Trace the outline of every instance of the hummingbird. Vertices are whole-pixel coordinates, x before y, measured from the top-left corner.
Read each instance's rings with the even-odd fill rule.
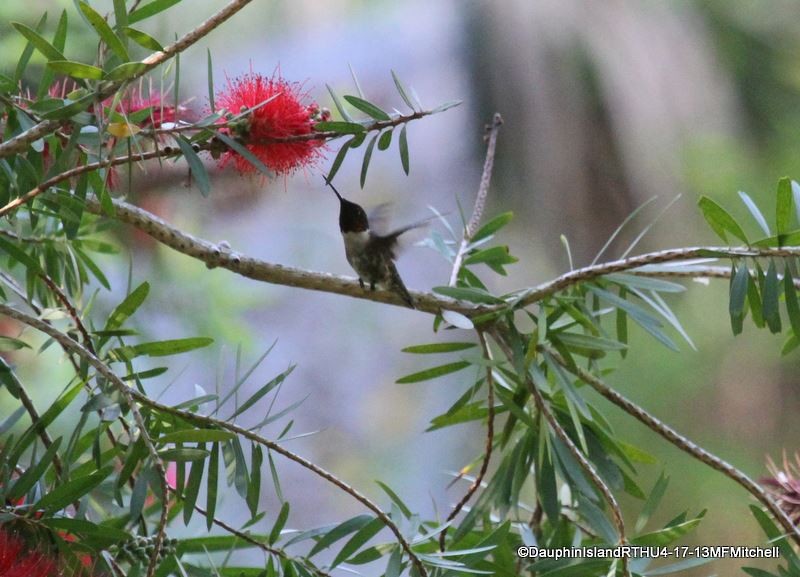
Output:
[[[395,263],[398,238],[404,233],[423,225],[428,219],[394,230],[385,235],[380,235],[370,229],[367,213],[361,206],[342,197],[333,185],[325,180],[340,200],[339,227],[344,241],[346,260],[358,275],[361,288],[365,290],[365,283],[369,284],[370,290],[375,290],[376,285],[395,293],[411,308],[415,308],[414,302],[398,273]]]

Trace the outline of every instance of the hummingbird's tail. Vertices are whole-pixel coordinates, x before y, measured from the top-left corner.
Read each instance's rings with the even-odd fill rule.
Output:
[[[389,280],[390,284],[389,289],[399,295],[406,304],[412,309],[416,308],[413,299],[404,284],[393,262],[390,265],[390,278]]]

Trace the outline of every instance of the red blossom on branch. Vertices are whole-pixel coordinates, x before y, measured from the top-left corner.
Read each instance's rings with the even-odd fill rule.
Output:
[[[20,538],[0,527],[0,577],[54,577],[56,565],[54,561],[42,553],[28,549]]]
[[[287,142],[269,142],[272,140],[309,134],[314,131],[314,123],[320,120],[320,108],[315,102],[306,103],[310,99],[300,83],[288,81],[276,74],[269,78],[252,72],[233,80],[228,79],[226,88],[217,97],[217,106],[234,116],[247,112],[234,126],[224,127],[219,130],[240,140],[260,160],[271,170],[278,174],[290,174],[299,168],[313,166],[322,156],[324,140],[303,140]],[[239,172],[246,174],[255,172],[256,168],[245,158],[233,150],[226,150],[219,159],[221,168],[232,163]]]
[[[761,478],[761,484],[765,486],[769,492],[795,524],[800,523],[800,451],[795,456],[794,464],[784,452],[782,468],[768,457],[767,468],[773,477]]]

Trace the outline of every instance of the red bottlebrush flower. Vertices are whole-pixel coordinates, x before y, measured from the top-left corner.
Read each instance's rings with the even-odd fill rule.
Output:
[[[761,483],[773,496],[780,506],[792,520],[796,524],[800,523],[800,451],[795,456],[795,463],[791,462],[784,452],[783,459],[783,471],[768,456],[767,468],[773,477],[761,479]]]
[[[0,527],[0,577],[54,577],[56,573],[56,565],[54,561],[41,553],[27,549],[21,539]]]
[[[143,97],[140,91],[136,90],[132,90],[128,96],[120,101],[117,111],[128,116],[151,107],[151,114],[146,118],[140,122],[140,126],[151,126],[155,128],[159,128],[165,123],[175,123],[179,118],[180,113],[186,110],[181,106],[178,107],[166,105],[160,94],[152,94],[148,97]],[[104,104],[111,105],[113,98],[106,101]]]
[[[237,125],[224,128],[220,130],[241,140],[249,150],[271,170],[278,174],[290,174],[299,168],[313,165],[322,157],[323,140],[301,140],[278,142],[272,140],[311,134],[314,130],[314,124],[318,119],[320,108],[316,103],[305,104],[309,97],[299,83],[289,82],[276,74],[269,78],[252,72],[232,81],[228,80],[226,89],[217,96],[217,106],[236,116],[246,112]],[[232,163],[240,173],[253,173],[257,171],[248,160],[232,150],[228,150],[221,155],[220,163],[222,167]]]

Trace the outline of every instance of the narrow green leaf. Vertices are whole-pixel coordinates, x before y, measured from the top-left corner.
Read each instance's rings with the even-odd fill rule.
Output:
[[[15,244],[15,243],[3,236],[0,236],[0,249],[8,254],[11,259],[15,260],[25,266],[33,274],[41,274],[42,272],[41,266],[37,260]]]
[[[114,81],[124,81],[134,78],[144,72],[148,67],[148,65],[142,62],[126,62],[117,66],[108,72],[105,76],[105,80]]]
[[[123,42],[116,35],[101,14],[96,11],[86,2],[82,0],[78,0],[78,4],[80,9],[86,17],[91,25],[109,48],[124,62],[128,62],[130,59]]]
[[[783,530],[778,528],[770,516],[763,510],[752,503],[749,507],[753,515],[770,542],[779,546],[782,556],[790,563],[796,567],[800,567],[800,558],[788,540]]]
[[[400,498],[389,486],[384,483],[380,481],[376,481],[380,488],[388,495],[390,499],[400,510],[406,518],[411,518],[412,514],[410,510]]]
[[[323,132],[330,131],[345,134],[358,134],[366,131],[365,126],[357,122],[341,121],[322,121],[316,123],[314,126],[315,131]]]
[[[224,133],[218,132],[214,135],[229,147],[242,156],[264,175],[271,177],[272,173],[268,167],[245,146]]]
[[[255,393],[234,411],[234,413],[226,420],[231,421],[237,416],[245,412],[267,394],[282,383],[291,373],[297,365],[290,365],[290,367],[272,379]]]
[[[47,65],[56,72],[77,78],[84,78],[98,80],[103,77],[104,71],[100,68],[94,66],[73,61],[63,60],[50,60]]]
[[[443,343],[436,343],[420,345],[410,346],[402,349],[402,352],[414,354],[428,354],[452,352],[459,351],[475,347],[476,343],[464,342],[445,342]]]
[[[192,175],[202,195],[206,198],[209,194],[211,189],[211,183],[204,164],[198,155],[194,150],[191,143],[182,135],[176,134],[173,138],[179,146],[183,155],[189,166]]]
[[[49,99],[49,94],[55,78],[55,71],[47,67],[42,74],[36,94],[36,98],[38,102],[31,105],[31,109],[34,109],[35,105],[46,103]],[[66,40],[68,23],[67,11],[63,9],[52,41],[53,46],[58,50],[63,52],[66,44]],[[64,169],[59,166],[60,159],[57,159],[55,164],[51,169],[54,173]],[[64,161],[72,154],[66,147],[63,153]],[[73,146],[77,144],[74,135],[70,140]],[[63,105],[63,102],[58,103]],[[79,80],[78,83],[83,82]]]
[[[139,355],[146,355],[155,357],[172,355],[187,352],[208,346],[214,342],[213,338],[205,337],[193,337],[186,338],[144,343],[138,344],[131,348]]]
[[[752,314],[753,323],[759,328],[763,328],[765,323],[762,311],[763,306],[761,296],[758,288],[763,285],[764,272],[756,262],[755,272],[756,278],[753,278],[748,284],[747,296],[749,308]]]
[[[193,448],[181,447],[183,448],[165,449],[158,452],[159,457],[164,461],[185,462],[190,462],[194,461],[205,460],[209,455],[208,451]]]
[[[409,175],[410,167],[409,152],[407,138],[407,125],[404,124],[400,132],[398,140],[398,144],[402,167],[406,175]]]
[[[168,371],[168,367],[157,367],[149,370],[132,373],[121,378],[123,381],[140,380],[145,380],[150,378],[154,378],[163,374]]]
[[[376,133],[370,140],[368,144],[363,158],[361,171],[360,178],[360,185],[363,190],[365,184],[367,173],[371,159],[373,151],[378,136]]]
[[[127,26],[128,19],[127,8],[125,4],[125,0],[113,0],[115,23],[116,28],[120,29]]]
[[[438,106],[431,111],[432,114],[440,113],[455,107],[459,106],[463,102],[460,100],[451,100],[453,101],[448,101]]]
[[[730,295],[729,310],[733,334],[737,335],[741,333],[743,329],[743,321],[745,314],[744,306],[747,295],[749,279],[749,271],[745,262],[741,262],[737,270],[732,264],[730,291]]]
[[[779,237],[783,235],[789,231],[793,209],[793,196],[790,178],[784,177],[779,180],[777,188],[776,217],[776,225],[777,233]]]
[[[354,122],[354,120],[344,107],[340,99],[331,86],[326,84],[329,93],[340,115],[345,121],[350,122]]]
[[[750,196],[745,191],[739,191],[738,193],[741,199],[765,235],[770,236],[771,234],[766,220],[762,213]]]
[[[655,278],[640,276],[633,274],[615,273],[604,276],[605,279],[624,286],[634,288],[659,292],[675,293],[684,292],[687,288],[680,284]]]
[[[216,110],[214,90],[213,71],[212,55],[211,54],[210,47],[207,51],[207,85],[209,102],[209,106],[212,113]]]
[[[131,494],[129,506],[129,512],[132,519],[139,520],[143,512],[147,495],[148,479],[151,474],[149,470],[143,467],[136,478],[134,484]]]
[[[25,495],[28,491],[38,480],[42,478],[46,471],[50,467],[63,438],[58,436],[38,461],[24,472],[15,480],[6,493],[6,499],[9,501],[16,501]]]
[[[470,363],[466,361],[459,361],[431,368],[408,375],[401,378],[397,379],[396,383],[401,384],[406,384],[419,382],[432,379],[462,370],[470,365]]]
[[[643,546],[665,546],[677,540],[687,534],[698,526],[701,521],[701,516],[688,521],[670,526],[660,530],[638,536],[629,540],[633,544]]]
[[[774,260],[771,260],[765,279],[763,294],[762,314],[767,325],[772,333],[779,333],[782,327],[781,322],[779,306],[780,290],[781,289]]]
[[[379,519],[376,518],[371,521],[359,529],[348,541],[342,548],[335,558],[331,565],[332,568],[347,560],[356,553],[358,549],[378,533],[384,527],[384,523]]]
[[[64,61],[66,59],[62,52],[53,46],[53,45],[37,32],[26,25],[18,22],[11,22],[11,24],[21,35],[25,37],[32,46],[37,50],[48,60],[59,60]]]
[[[3,352],[18,350],[25,348],[31,349],[32,347],[22,340],[11,337],[4,336],[0,336],[0,351],[5,351]]]
[[[153,0],[129,14],[128,19],[128,23],[133,23],[147,19],[159,13],[180,2],[182,0]]]
[[[88,475],[72,479],[48,492],[34,505],[34,510],[42,510],[46,512],[58,511],[79,500],[95,488],[114,471],[114,466],[110,465]]]
[[[284,502],[282,505],[276,521],[271,530],[268,540],[270,544],[276,543],[288,519],[290,510],[290,506],[289,502]]]
[[[31,57],[35,49],[34,43],[26,37],[27,41],[16,67],[14,75],[12,79],[12,91],[16,91],[18,85],[24,75]],[[41,17],[37,24],[35,32],[39,35],[42,31],[47,20],[47,11]]]
[[[460,287],[440,286],[432,288],[434,292],[459,300],[483,304],[500,304],[505,301],[481,289],[469,287]]]
[[[744,232],[734,218],[720,205],[713,200],[703,195],[698,203],[705,219],[714,231],[723,241],[728,242],[727,233],[731,234],[738,238],[746,244],[749,244]]]
[[[383,577],[400,577],[402,569],[402,562],[403,552],[400,547],[395,547],[388,559],[386,570]]]
[[[235,438],[235,434],[229,431],[214,429],[200,429],[190,428],[165,434],[154,440],[158,444],[194,442],[200,443],[211,442],[225,442]]]
[[[623,309],[636,323],[667,347],[674,351],[679,350],[673,341],[659,328],[663,326],[658,319],[637,305],[627,300],[605,290],[593,285],[588,285],[589,290],[616,307]]]
[[[71,102],[62,107],[56,109],[42,114],[42,119],[65,119],[70,118],[84,111],[95,102],[95,94],[88,94],[81,97],[77,100]]]
[[[669,478],[662,472],[659,477],[649,495],[637,519],[634,529],[634,533],[639,533],[644,528],[646,524],[658,507],[666,491],[667,486],[669,482]]]
[[[356,139],[354,138],[343,144],[339,150],[332,164],[329,172],[326,177],[326,181],[331,182],[336,174],[340,168],[345,158],[348,151],[351,147],[351,143]]]
[[[323,535],[311,550],[308,555],[310,557],[323,550],[331,546],[332,544],[346,536],[359,530],[375,519],[369,515],[363,514],[352,518],[345,521]]]
[[[187,526],[191,519],[202,479],[205,461],[196,461],[192,463],[190,472],[184,492],[184,501],[183,514],[184,522]],[[205,451],[206,447],[205,443],[198,443],[197,449]]]
[[[594,503],[588,498],[579,493],[577,496],[578,506],[578,511],[582,519],[585,520],[598,536],[606,543],[610,545],[617,543],[619,539],[617,531],[604,512]]]
[[[263,453],[261,447],[255,443],[251,444],[251,475],[246,498],[246,502],[249,508],[252,518],[255,518],[258,513],[258,509],[261,491],[261,469],[263,462]],[[275,543],[271,539],[270,544]]]
[[[794,335],[800,338],[800,304],[798,301],[797,293],[793,278],[789,267],[787,265],[784,270],[784,290],[787,312]]]
[[[127,26],[120,29],[125,35],[144,48],[153,51],[163,51],[163,47],[155,38],[143,31]],[[214,110],[213,105],[210,109]]]
[[[15,410],[10,415],[0,422],[0,435],[6,435],[10,429],[14,427],[21,417],[27,413],[25,407],[20,406]],[[12,446],[13,439],[13,435],[11,435],[5,439],[8,447]],[[0,464],[7,461],[0,459]]]
[[[276,495],[281,502],[285,501],[284,500],[279,477],[276,466],[275,466],[271,451],[268,451],[268,464],[269,462],[271,476]]]
[[[383,151],[387,150],[391,144],[392,138],[392,130],[390,129],[383,132],[380,136],[378,143],[378,150]]]
[[[502,213],[494,217],[478,229],[470,240],[472,243],[476,243],[494,234],[509,223],[513,218],[513,212],[509,211],[509,212]]]
[[[431,423],[426,432],[432,431],[446,427],[473,421],[485,419],[488,414],[488,410],[485,406],[483,401],[477,401],[472,403],[468,403],[454,410],[450,410],[446,414],[440,415],[431,419]],[[501,409],[494,412],[497,414],[505,410]]]
[[[149,283],[145,281],[130,293],[112,312],[109,316],[105,326],[105,330],[111,330],[119,328],[129,317],[133,315],[142,304],[149,294],[150,287]]]
[[[210,530],[213,524],[217,501],[220,447],[219,443],[213,443],[212,446],[208,469],[207,484],[206,517],[206,521],[207,529]]]
[[[392,119],[387,113],[374,104],[356,96],[349,95],[345,95],[344,99],[354,107],[359,110],[365,113],[376,120],[381,121],[388,121]]]
[[[618,351],[628,348],[625,344],[611,339],[578,333],[566,332],[560,332],[556,334],[560,341],[569,347],[575,347],[581,349],[588,349],[600,351]]]
[[[520,260],[510,254],[508,246],[496,246],[474,252],[464,259],[464,264],[469,265],[483,263],[483,264],[499,266],[517,263]]]
[[[398,92],[405,103],[409,108],[415,111],[416,110],[403,84],[398,76],[393,69],[391,70],[391,74],[396,87]]]

